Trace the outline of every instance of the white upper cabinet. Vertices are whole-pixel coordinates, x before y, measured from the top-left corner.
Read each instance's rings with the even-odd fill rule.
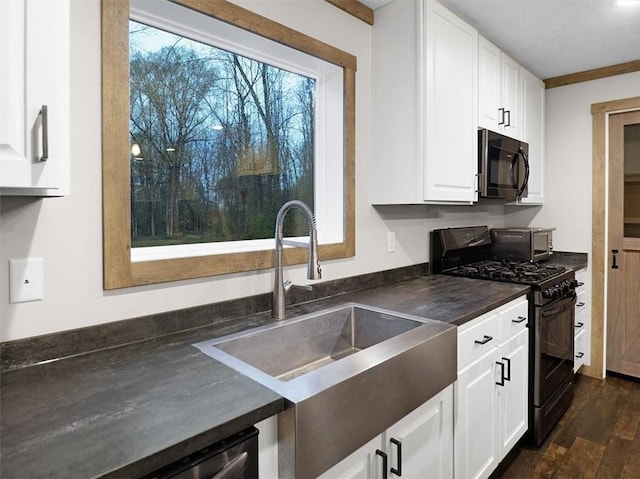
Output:
[[[372,120],[373,204],[471,203],[477,199],[477,106],[478,38],[477,31],[434,0],[394,2],[376,11],[376,21],[372,31]]]
[[[479,85],[478,106],[478,126],[484,128],[494,131],[499,132],[502,113],[500,110],[502,102],[501,97],[501,60],[502,52],[496,45],[490,42],[480,35],[478,47],[479,53],[479,70],[478,81]]]
[[[478,49],[479,53],[479,97],[478,126],[497,132],[516,139],[522,139],[522,103],[520,69],[520,65],[503,52],[496,45],[479,35]]]
[[[12,0],[0,2],[0,195],[63,196],[69,194],[69,92],[70,88],[69,59],[69,1]]]
[[[518,139],[522,139],[522,130],[521,125],[522,111],[521,94],[520,65],[503,52],[501,59],[501,92],[502,104],[501,108],[505,111],[503,116],[501,112],[501,128],[505,135]]]
[[[479,35],[478,47],[479,57],[478,68],[479,72],[478,79],[479,88],[478,107],[478,127],[485,128],[528,143],[529,147],[528,157],[530,168],[527,197],[518,199],[516,204],[539,205],[544,203],[544,125],[545,87],[543,82],[512,59],[491,42]]]
[[[528,196],[524,198],[518,198],[518,204],[543,204],[544,200],[544,123],[545,101],[545,86],[543,82],[521,66],[520,71],[522,90],[522,103],[523,107],[522,122],[522,139],[529,144],[528,156],[530,167],[530,172],[528,186]]]

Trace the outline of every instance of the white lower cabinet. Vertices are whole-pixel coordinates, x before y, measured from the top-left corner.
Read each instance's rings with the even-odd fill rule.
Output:
[[[453,478],[453,386],[449,386],[428,401],[320,476],[323,479],[378,479],[400,477],[404,479],[445,478]],[[383,469],[385,464],[387,469],[385,474]]]
[[[383,432],[322,474],[319,479],[378,479],[400,477],[404,479],[450,479],[454,478],[453,423],[453,385],[450,385]],[[259,469],[261,478],[270,479],[278,479],[278,447],[277,416],[273,416],[255,425],[259,432]],[[386,476],[382,469],[386,461]]]
[[[278,479],[278,433],[277,416],[272,416],[254,425],[259,430],[258,441],[259,478],[263,479]]]
[[[526,298],[522,297],[461,326],[458,335],[458,378],[454,389],[455,403],[454,426],[455,474],[456,479],[487,478],[501,461],[528,429],[528,371],[529,331],[527,327],[528,305]]]
[[[587,271],[583,269],[576,273],[576,278],[578,285],[576,288],[577,297],[575,309],[574,352],[575,356],[574,361],[574,372],[577,372],[584,365],[590,365],[591,339],[591,322],[590,299],[590,286]]]

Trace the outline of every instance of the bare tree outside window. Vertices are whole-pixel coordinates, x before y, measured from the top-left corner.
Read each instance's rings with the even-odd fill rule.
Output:
[[[299,199],[312,206],[314,201],[314,103],[316,83],[314,79],[132,21],[130,21],[130,113],[131,159],[131,234],[133,247],[273,238],[276,213],[281,205],[290,199]],[[289,215],[285,230],[286,236],[304,236],[307,232],[305,218]]]

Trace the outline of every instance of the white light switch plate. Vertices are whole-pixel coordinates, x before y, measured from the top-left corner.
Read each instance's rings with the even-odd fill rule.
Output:
[[[387,251],[388,253],[392,253],[396,251],[396,240],[395,233],[393,232],[388,232],[387,235]]]
[[[10,303],[17,303],[43,300],[43,258],[28,258],[26,259],[17,259],[9,260],[10,292]]]

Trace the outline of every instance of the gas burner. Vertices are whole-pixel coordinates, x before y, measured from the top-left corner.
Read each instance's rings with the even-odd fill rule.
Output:
[[[485,260],[446,270],[446,273],[454,275],[474,278],[494,280],[526,284],[538,284],[548,279],[561,274],[566,271],[566,267],[513,260]]]

